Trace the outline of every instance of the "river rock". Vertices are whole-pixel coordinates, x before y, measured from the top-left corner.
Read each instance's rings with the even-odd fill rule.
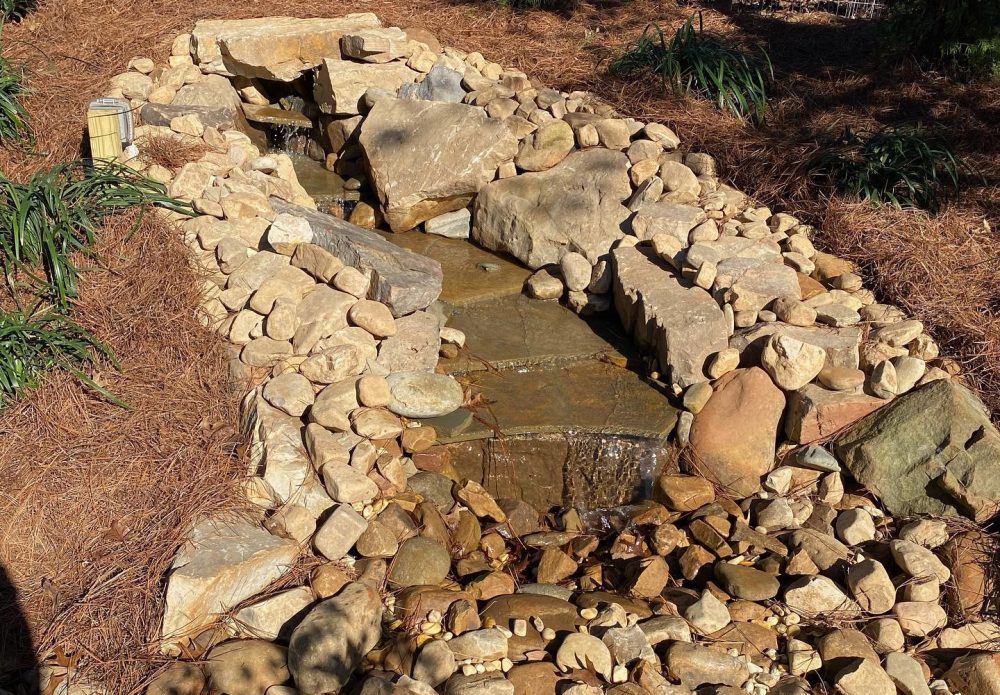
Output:
[[[760,489],[760,477],[766,474],[774,462],[777,433],[785,403],[785,397],[764,371],[757,367],[731,372],[717,381],[715,393],[703,410],[696,416],[691,430],[690,444],[698,462],[698,472],[712,479],[724,488],[741,497],[746,497]]]
[[[413,672],[414,679],[435,687],[445,682],[456,671],[456,656],[445,640],[434,640],[427,643],[420,651],[414,663]]]
[[[331,692],[339,692],[361,662],[363,656],[375,646],[381,637],[381,624],[382,606],[378,593],[364,584],[353,583],[347,585],[338,595],[320,603],[307,614],[291,636],[288,652],[288,666],[300,695],[318,695]]]
[[[834,581],[824,576],[804,577],[789,585],[785,592],[785,602],[793,610],[805,616],[836,612],[845,615],[857,615],[859,611],[857,604],[848,597]]]
[[[908,654],[902,653],[893,653],[887,655],[884,662],[884,669],[902,695],[932,695],[928,686],[920,662]]]
[[[439,215],[466,207],[476,193],[493,178],[499,165],[516,154],[517,141],[503,123],[489,118],[479,109],[463,104],[400,100],[386,100],[376,104],[362,123],[359,143],[364,153],[372,183],[380,199],[384,217],[394,232],[405,231]],[[400,129],[401,122],[406,124],[406,129]]]
[[[896,604],[893,608],[893,612],[904,634],[915,637],[924,637],[943,628],[947,625],[947,614],[943,608],[935,602],[904,601]]]
[[[751,601],[762,601],[770,599],[777,595],[780,588],[779,581],[775,576],[755,568],[732,564],[725,562],[718,562],[715,567],[715,574],[724,589],[734,597]]]
[[[231,640],[216,646],[208,653],[204,668],[210,686],[213,691],[235,695],[254,695],[265,692],[270,686],[281,685],[288,680],[289,672],[286,662],[286,647],[264,640]]]
[[[472,238],[481,245],[491,250],[510,254],[532,269],[557,263],[565,251],[577,251],[594,264],[608,252],[612,244],[623,235],[621,227],[631,212],[622,204],[632,192],[628,176],[628,158],[622,153],[596,148],[572,153],[552,169],[496,180],[482,188],[476,200]]]
[[[910,576],[915,578],[932,577],[942,584],[948,581],[951,575],[946,565],[929,549],[906,540],[897,539],[890,542],[890,549],[894,560],[899,567]]]
[[[197,22],[191,36],[192,57],[204,73],[276,80],[288,82],[297,78],[304,72],[319,65],[324,58],[340,56],[340,40],[344,33],[381,26],[378,18],[372,13],[359,13],[331,19],[301,19],[290,17],[271,17],[255,19],[202,20]]]
[[[682,684],[690,688],[697,688],[706,684],[725,685],[733,687],[742,686],[749,676],[748,668],[745,662],[726,653],[713,650],[703,646],[678,642],[670,646],[666,654],[666,665],[670,675],[680,680]]]
[[[240,633],[246,635],[268,640],[286,640],[297,623],[296,617],[314,601],[313,591],[308,587],[297,587],[277,594],[239,610],[233,617]]]
[[[451,376],[418,371],[392,373],[386,378],[392,397],[388,407],[395,414],[410,418],[428,418],[448,415],[461,407],[464,400],[463,387]]]
[[[711,592],[705,589],[699,599],[693,603],[684,610],[684,617],[692,626],[703,634],[710,634],[722,629],[732,621],[727,607]]]
[[[297,543],[275,537],[255,524],[238,520],[207,519],[194,527],[173,562],[167,585],[165,610],[162,627],[164,653],[177,654],[181,638],[199,632],[219,616],[237,604],[261,591],[288,571],[298,555]]]
[[[847,578],[848,585],[856,600],[862,609],[870,613],[878,614],[888,612],[896,602],[896,590],[891,578],[883,565],[875,559],[865,559],[851,566],[848,571]]]
[[[777,333],[772,336],[762,352],[762,365],[778,386],[787,391],[794,391],[811,382],[821,371],[826,361],[826,353],[822,348],[802,342],[788,335]]]
[[[838,692],[844,695],[868,695],[872,693],[891,693],[895,691],[895,684],[885,671],[876,663],[863,659],[858,659],[842,669],[836,676],[834,680]]]
[[[555,655],[555,664],[565,671],[571,669],[587,669],[595,671],[610,682],[613,663],[609,648],[596,636],[582,633],[572,633],[566,636]]]
[[[508,654],[508,637],[500,630],[496,628],[488,628],[466,632],[449,641],[448,645],[457,660],[464,660],[468,659],[478,662],[489,661],[506,658]]]
[[[712,355],[726,349],[728,345],[728,329],[724,313],[709,293],[698,287],[689,286],[649,249],[622,246],[614,250],[613,258],[616,269],[613,290],[615,307],[626,330],[634,336],[640,348],[654,353],[661,370],[671,382],[683,388],[706,380],[705,372],[706,364]]]
[[[944,677],[949,686],[956,692],[960,692],[964,695],[994,695],[1000,691],[1000,655],[989,653],[975,653],[958,657]]]
[[[875,494],[892,514],[902,516],[921,513],[954,515],[960,512],[974,517],[978,512],[945,491],[937,481],[946,472],[984,504],[982,511],[988,514],[1000,503],[1000,468],[994,465],[1000,456],[1000,434],[993,425],[982,402],[966,388],[952,380],[936,381],[898,398],[845,433],[836,443],[836,453],[857,480]]]
[[[451,559],[447,549],[435,540],[425,537],[420,536],[404,540],[393,561],[388,577],[390,587],[399,588],[421,585],[438,585],[446,578],[451,566]]]
[[[548,170],[560,162],[574,149],[575,141],[573,131],[570,125],[562,120],[555,120],[543,124],[533,133],[523,140],[519,151],[514,161],[521,170],[533,172]]]

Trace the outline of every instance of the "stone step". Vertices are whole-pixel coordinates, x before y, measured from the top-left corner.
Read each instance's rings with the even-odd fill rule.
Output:
[[[398,234],[382,232],[386,239],[396,245],[440,262],[444,276],[440,300],[456,307],[463,307],[503,297],[520,295],[526,280],[531,275],[531,271],[506,257],[481,248],[467,240],[451,238],[415,231]]]
[[[452,374],[491,369],[506,370],[529,367],[544,367],[609,357],[620,363],[638,356],[617,320],[611,315],[582,318],[557,302],[534,300],[519,294],[454,309],[448,320],[448,326],[463,331],[467,340],[467,347],[456,359],[440,359],[439,367]]]
[[[633,371],[603,361],[590,361],[563,367],[550,367],[509,371],[483,371],[466,374],[463,381],[474,386],[474,391],[480,394],[485,404],[473,413],[463,409],[450,416],[424,421],[436,427],[440,442],[445,443],[491,438],[498,433],[503,435],[581,432],[626,435],[659,440],[666,437],[674,427],[678,414],[659,387],[645,380]]]

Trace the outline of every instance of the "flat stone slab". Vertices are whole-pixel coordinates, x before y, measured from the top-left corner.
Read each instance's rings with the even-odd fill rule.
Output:
[[[728,327],[722,310],[709,293],[698,287],[687,285],[661,260],[649,249],[634,247],[620,247],[613,252],[616,269],[614,284],[614,303],[623,325],[635,338],[640,348],[654,353],[661,370],[671,383],[684,387],[707,380],[703,370],[710,356],[728,347]]]
[[[447,373],[458,373],[492,368],[504,370],[530,366],[549,366],[613,355],[620,357],[632,346],[615,318],[607,316],[583,319],[558,302],[533,300],[519,294],[471,306],[456,309],[448,321],[448,326],[464,331],[468,347],[455,359],[443,359],[438,363]]]
[[[441,264],[444,276],[440,300],[454,306],[462,307],[479,302],[520,294],[531,271],[505,257],[483,249],[468,241],[413,231],[399,234],[384,233],[386,238],[392,243],[437,261]]]
[[[305,219],[309,222],[314,234],[313,242],[332,253],[347,265],[353,266],[364,272],[371,272],[372,278],[368,298],[386,304],[397,318],[426,308],[439,297],[442,287],[442,271],[440,263],[391,243],[378,234],[336,217],[271,197],[271,205],[277,213],[288,213]]]
[[[143,125],[169,127],[170,123],[173,118],[191,114],[196,115],[206,127],[212,127],[222,130],[230,130],[238,128],[237,113],[234,109],[206,106],[145,103],[138,112]]]
[[[657,439],[665,437],[673,430],[678,411],[669,405],[665,393],[630,370],[600,361],[591,361],[564,367],[495,372],[477,372],[468,375],[462,380],[475,385],[475,389],[490,406],[475,410],[474,417],[466,419],[457,414],[444,418],[424,421],[435,426],[441,444],[493,437],[497,430],[505,435],[551,433],[597,433],[627,435]]]
[[[175,558],[169,575],[162,631],[164,653],[172,654],[179,653],[179,640],[186,635],[196,634],[229,609],[260,592],[287,572],[298,556],[299,549],[296,543],[273,536],[258,525],[239,520],[206,519],[194,527]]]
[[[204,20],[197,22],[192,33],[192,51],[195,61],[204,73],[288,81],[296,79],[305,71],[319,65],[323,58],[340,58],[340,39],[344,34],[363,29],[381,27],[380,21],[373,13],[358,13],[336,18],[301,19],[290,17],[273,17],[246,19]]]
[[[284,109],[274,105],[262,105],[243,103],[242,108],[248,122],[308,129],[313,127],[311,119],[302,112]]]

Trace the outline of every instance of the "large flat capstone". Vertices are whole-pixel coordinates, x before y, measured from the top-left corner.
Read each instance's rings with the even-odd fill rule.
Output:
[[[971,391],[951,380],[940,380],[898,398],[852,427],[836,442],[836,453],[857,480],[877,495],[892,514],[902,516],[921,513],[954,515],[961,512],[971,516],[988,515],[1000,505],[1000,433],[992,424],[985,406]]]
[[[384,99],[375,104],[362,124],[359,142],[365,156],[372,183],[380,199],[385,218],[394,232],[405,231],[439,215],[466,207],[476,193],[493,179],[500,164],[513,158],[517,151],[517,139],[501,121],[489,118],[482,109],[463,104],[393,99]]]
[[[438,262],[402,248],[388,241],[375,232],[361,228],[337,217],[273,198],[270,203],[276,212],[290,214],[307,219],[313,231],[313,242],[334,254],[346,265],[354,267],[365,273],[372,273],[368,298],[386,304],[397,318],[425,308],[437,299],[442,290],[442,270]]]
[[[578,251],[593,263],[608,252],[614,242],[623,236],[622,226],[632,213],[621,203],[632,194],[628,174],[628,158],[622,153],[600,148],[571,153],[559,164],[551,169],[494,181],[483,188],[476,200],[472,236],[476,242],[492,250],[509,253],[533,269],[557,263],[567,251]]]
[[[240,520],[206,519],[195,526],[176,556],[168,579],[165,610],[162,628],[162,650],[169,654],[177,654],[183,638],[197,633],[211,623],[217,616],[258,593],[286,573],[297,557],[299,550],[296,543],[272,535],[256,524]]]
[[[614,285],[614,302],[623,325],[635,338],[640,348],[654,353],[662,371],[672,383],[684,387],[707,380],[704,371],[706,362],[711,355],[728,347],[728,329],[723,311],[712,297],[702,288],[687,285],[662,261],[649,250],[637,247],[621,247],[612,252],[616,270]]]
[[[192,56],[203,72],[222,75],[269,79],[287,82],[296,79],[304,72],[319,65],[323,58],[340,58],[340,39],[344,34],[363,29],[381,27],[380,21],[373,13],[359,13],[337,18],[302,19],[290,17],[274,17],[247,19],[205,20],[197,22],[192,33]]]

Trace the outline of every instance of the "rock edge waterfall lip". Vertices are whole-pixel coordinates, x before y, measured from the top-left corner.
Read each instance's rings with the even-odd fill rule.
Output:
[[[669,127],[624,116],[588,92],[560,92],[481,55],[441,46],[427,30],[386,27],[370,12],[340,18],[207,20],[174,41],[167,65],[141,60],[114,80],[107,96],[128,100],[140,115],[139,156],[127,162],[194,206],[195,218],[167,213],[206,275],[200,318],[231,345],[233,382],[254,384],[243,400],[242,425],[250,440],[245,492],[258,514],[242,520],[206,518],[187,531],[167,579],[161,650],[178,659],[157,678],[148,692],[317,695],[356,685],[366,692],[461,695],[646,695],[736,689],[756,695],[805,693],[825,682],[846,695],[871,691],[979,695],[1000,691],[1000,662],[992,655],[949,656],[1000,638],[986,594],[993,537],[975,524],[994,517],[1000,500],[1000,434],[921,323],[875,298],[851,264],[814,248],[814,229],[789,212],[773,212],[724,182],[710,153],[690,151]],[[347,220],[320,211],[287,152],[269,151],[261,119],[296,124],[296,149],[346,201]],[[140,146],[150,136],[192,145],[199,158],[172,169],[145,160]],[[628,503],[604,514],[582,499]],[[540,449],[553,466],[534,467]]]

